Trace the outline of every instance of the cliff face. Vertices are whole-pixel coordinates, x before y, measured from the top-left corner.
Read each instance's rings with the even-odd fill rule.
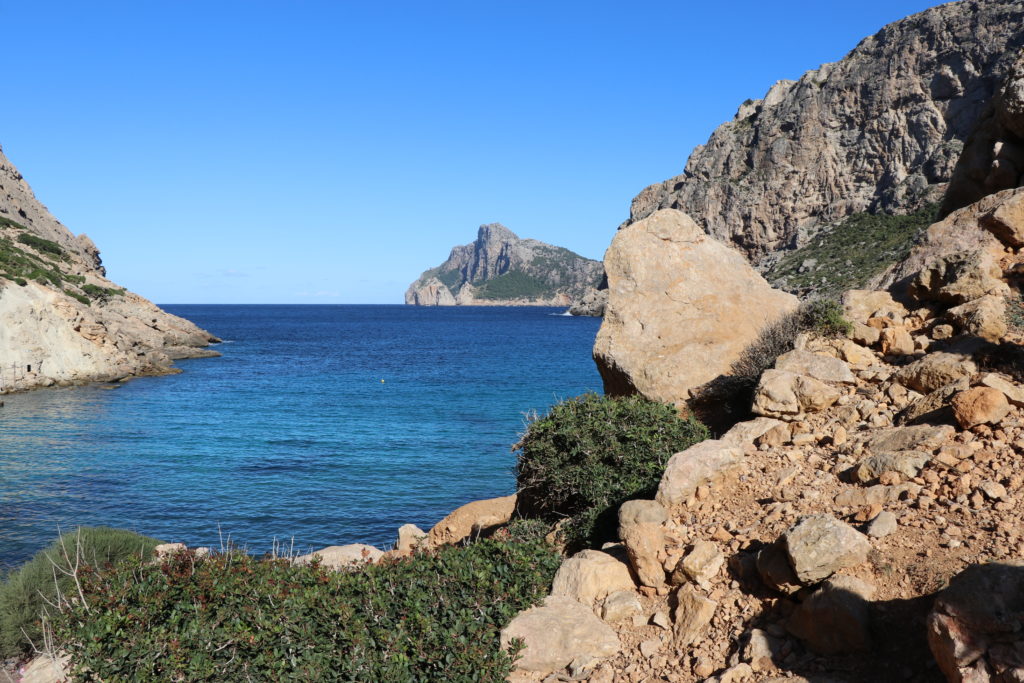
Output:
[[[753,260],[799,243],[806,232],[860,211],[905,213],[942,198],[968,139],[991,114],[992,100],[1004,86],[1024,39],[1024,5],[1018,0],[967,0],[937,7],[893,23],[863,41],[842,60],[805,73],[798,81],[778,81],[762,99],[743,103],[733,120],[718,127],[706,144],[695,149],[681,175],[645,189],[632,201],[630,223],[664,208],[677,208],[689,214],[713,237],[736,244]],[[1024,166],[1008,159],[1003,162],[1003,174],[1017,184]],[[965,192],[961,205],[977,199],[976,193]]]
[[[477,239],[472,243],[453,248],[449,257],[444,263],[423,273],[406,291],[405,302],[412,305],[531,305],[564,306],[598,284],[604,275],[601,262],[582,257],[566,249],[530,239],[521,239],[501,224],[489,224],[479,227]]]
[[[144,298],[127,291],[107,279],[97,248],[86,235],[73,236],[35,197],[24,178],[0,151],[0,393],[56,384],[113,380],[132,376],[171,372],[172,359],[219,355],[202,347],[219,340],[187,320],[168,314]]]

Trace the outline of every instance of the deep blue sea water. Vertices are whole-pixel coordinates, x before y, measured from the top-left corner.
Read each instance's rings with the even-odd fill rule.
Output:
[[[601,386],[590,352],[600,319],[560,316],[561,308],[425,308],[401,306],[175,305],[165,307],[228,341],[217,347],[223,358],[178,361],[183,374],[134,380],[112,389],[98,386],[43,390],[3,397],[6,405],[0,409],[0,567],[21,563],[56,536],[58,528],[101,524],[130,529],[165,540],[220,547],[222,535],[258,553],[269,549],[275,538],[302,550],[357,541],[382,546],[392,542],[398,526],[410,522],[427,529],[459,504],[514,492],[514,457],[509,449],[524,428],[524,414]]]

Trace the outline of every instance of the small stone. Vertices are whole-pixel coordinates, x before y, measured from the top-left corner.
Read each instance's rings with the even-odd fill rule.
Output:
[[[1007,490],[1003,485],[990,480],[986,480],[979,485],[979,488],[987,498],[994,501],[999,500],[1004,500],[1007,495]]]
[[[612,593],[606,598],[602,607],[602,618],[607,622],[612,623],[632,617],[642,612],[642,607],[636,593],[630,590],[620,590]]]
[[[965,429],[983,424],[997,424],[1010,412],[1010,405],[1002,392],[987,386],[979,386],[960,392],[953,397],[951,403],[955,419]]]
[[[671,622],[667,614],[661,611],[658,611],[654,613],[650,619],[650,623],[664,629],[668,630],[671,626]]]
[[[677,647],[685,647],[697,641],[709,624],[718,605],[716,602],[703,596],[691,585],[687,584],[677,591],[677,605],[675,611],[675,638]]]
[[[902,327],[889,327],[881,331],[879,348],[884,355],[908,355],[913,353],[915,349],[914,340],[906,329]]]
[[[701,585],[705,584],[718,574],[724,563],[725,559],[715,543],[707,541],[697,541],[690,552],[682,559],[677,567],[676,571],[681,573],[687,578]],[[676,581],[674,576],[674,583],[682,583],[682,581]]]
[[[867,558],[871,546],[865,536],[848,525],[826,514],[815,514],[803,518],[783,535],[786,552],[798,580],[805,585],[815,584],[842,569],[862,564]]]
[[[648,659],[652,658],[661,648],[662,644],[661,640],[657,638],[653,638],[644,641],[640,643],[639,648],[640,651],[643,656]]]
[[[933,326],[931,334],[933,340],[944,340],[952,337],[954,331],[952,326],[948,324],[941,324]]]
[[[895,514],[890,511],[883,511],[876,516],[867,527],[867,535],[873,538],[883,538],[894,532],[898,526],[898,522]]]

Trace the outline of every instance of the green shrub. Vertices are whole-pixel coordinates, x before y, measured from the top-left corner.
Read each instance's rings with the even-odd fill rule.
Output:
[[[555,289],[542,280],[522,272],[511,270],[499,276],[481,283],[473,283],[475,287],[475,296],[480,299],[532,299],[541,298],[552,295]]]
[[[58,257],[63,257],[65,253],[63,248],[54,242],[37,236],[30,233],[23,233],[18,235],[17,240],[37,250],[37,251],[54,255]]]
[[[72,586],[72,578],[57,569],[57,583],[54,579],[55,566],[68,570],[78,556],[82,564],[98,570],[128,558],[148,558],[159,541],[127,531],[103,527],[81,527],[77,531],[66,533],[45,549],[37,553],[29,562],[10,573],[0,585],[0,657],[14,656],[30,651],[32,642],[39,643],[41,635],[41,616],[49,601],[54,603],[58,589],[66,594]]]
[[[57,636],[77,664],[77,680],[135,681],[164,680],[207,681],[502,681],[511,669],[512,657],[499,648],[499,632],[515,614],[545,597],[561,558],[541,542],[515,543],[487,539],[466,547],[453,547],[359,570],[334,572],[315,565],[297,567],[285,560],[259,559],[234,551],[198,560],[189,550],[171,557],[158,566],[135,563],[121,566],[110,573],[84,573],[85,604],[70,604],[55,622]]]
[[[542,540],[552,531],[552,525],[540,519],[517,518],[510,522],[504,529],[499,532],[499,537],[505,537],[516,542],[528,542]]]
[[[671,455],[707,438],[707,429],[693,418],[681,419],[673,407],[637,397],[615,398],[587,394],[556,404],[545,417],[533,419],[514,448],[518,450],[517,478],[520,491],[518,501],[522,513],[552,522],[569,517],[561,530],[570,545],[594,544],[615,536],[617,508],[626,500],[653,495]]]

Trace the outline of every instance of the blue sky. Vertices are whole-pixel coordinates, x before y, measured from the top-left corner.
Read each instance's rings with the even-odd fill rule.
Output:
[[[933,5],[922,1],[665,3],[585,2],[369,2],[171,0],[68,2],[0,0],[6,68],[0,144],[50,210],[75,233],[86,232],[97,242],[112,279],[160,303],[400,303],[406,286],[423,270],[443,262],[452,246],[473,240],[478,224],[499,221],[518,233],[600,258],[637,191],[681,172],[688,154],[747,97],[760,98],[772,83],[841,57],[884,24]]]

